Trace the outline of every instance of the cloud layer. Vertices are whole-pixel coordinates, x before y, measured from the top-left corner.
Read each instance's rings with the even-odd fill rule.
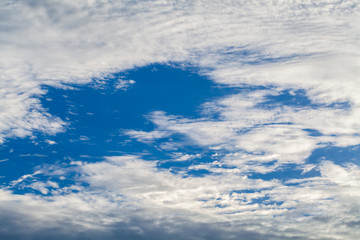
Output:
[[[199,153],[187,152],[186,146],[197,146],[210,155],[211,161],[195,161],[176,170],[162,167],[162,161],[146,161],[142,154],[106,157],[96,162],[73,161],[70,165],[38,166],[36,171],[6,185],[0,191],[0,237],[6,239],[170,239],[356,239],[360,234],[359,202],[360,173],[359,166],[343,158],[339,164],[324,159],[315,163],[308,160],[313,151],[325,146],[354,147],[360,144],[360,99],[358,95],[360,88],[360,43],[359,39],[360,7],[356,0],[239,1],[48,1],[3,1],[0,5],[0,50],[0,143],[12,138],[34,137],[36,132],[55,134],[67,130],[68,121],[49,114],[38,99],[46,94],[45,86],[70,89],[75,85],[80,87],[95,81],[107,81],[112,74],[155,63],[177,62],[182,67],[195,66],[201,75],[209,78],[216,86],[236,89],[236,93],[202,103],[200,117],[189,118],[160,111],[148,112],[147,119],[155,125],[153,130],[126,129],[123,134],[171,155],[167,162],[187,162],[205,157]],[[284,171],[290,166],[299,172],[284,180],[263,176]],[[120,79],[116,88],[137,87],[134,80]],[[191,171],[206,171],[204,175],[192,176]],[[18,189],[32,190],[26,194],[15,194]]]
[[[29,135],[30,131],[42,128],[32,123],[26,128],[13,131],[25,118],[30,124],[34,119],[40,120],[44,127],[59,132],[59,126],[54,128],[48,121],[52,121],[49,116],[31,113],[31,108],[40,109],[33,103],[35,94],[45,94],[40,92],[41,84],[59,85],[65,83],[85,83],[94,78],[101,78],[110,73],[157,62],[188,62],[205,68],[204,72],[220,83],[237,84],[275,85],[280,87],[303,88],[308,90],[311,98],[321,102],[346,101],[358,102],[352,91],[358,88],[356,79],[359,74],[357,28],[359,7],[356,1],[322,1],[315,3],[303,0],[290,2],[278,1],[247,1],[239,3],[218,1],[205,2],[171,1],[141,1],[137,2],[89,1],[82,2],[66,1],[53,1],[42,4],[36,1],[4,1],[1,8],[2,23],[1,60],[2,98],[4,102],[2,109],[3,117],[1,130],[3,137]],[[18,122],[15,127],[8,124],[12,121]],[[344,84],[339,85],[339,77]]]
[[[125,236],[129,234],[136,239],[153,239],[152,231],[160,230],[159,237],[174,237],[178,239],[202,239],[206,237],[213,239],[226,233],[225,239],[235,239],[242,236],[247,236],[251,239],[355,239],[359,232],[355,229],[359,222],[358,212],[359,167],[354,165],[343,167],[324,160],[318,168],[322,176],[289,181],[282,183],[277,180],[250,179],[234,169],[223,169],[219,174],[202,177],[187,177],[164,170],[157,169],[156,162],[145,161],[135,156],[123,156],[119,157],[109,157],[98,163],[77,163],[77,167],[68,168],[67,172],[75,171],[81,174],[77,184],[61,188],[48,182],[43,184],[52,194],[47,196],[25,195],[15,195],[5,190],[1,190],[2,211],[5,217],[2,221],[2,236],[20,236],[28,231],[37,236],[45,233],[52,237],[67,235],[72,239],[93,239],[84,232],[90,231],[109,239],[115,236]],[[39,178],[37,182],[42,183],[40,176],[64,176],[66,172],[51,168],[45,168],[32,177]],[[191,231],[203,228],[210,233],[214,232],[214,236],[200,235]],[[25,187],[38,189],[33,184]],[[187,229],[194,229],[189,232],[179,232]],[[22,225],[20,232],[14,230]],[[87,184],[81,187],[81,181]],[[197,227],[190,227],[189,223]]]

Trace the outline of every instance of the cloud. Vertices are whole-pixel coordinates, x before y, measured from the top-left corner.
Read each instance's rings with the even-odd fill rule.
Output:
[[[44,141],[50,145],[52,145],[56,144],[56,142],[52,140],[47,139]]]
[[[167,137],[171,135],[171,133],[164,131],[160,131],[156,130],[149,132],[132,130],[128,130],[124,132],[126,133],[125,134],[130,136],[130,137],[134,138],[138,141],[146,143],[150,143],[155,140],[158,139]]]
[[[358,64],[357,62],[359,45],[356,39],[359,6],[356,1],[335,1],[323,0],[315,4],[304,0],[288,3],[281,1],[265,1],[261,4],[251,1],[239,3],[218,1],[204,2],[142,1],[134,2],[90,1],[76,4],[72,1],[54,1],[47,3],[39,3],[35,1],[6,1],[2,3],[1,12],[3,37],[0,44],[2,49],[1,72],[2,106],[12,106],[1,108],[3,118],[0,122],[2,137],[21,136],[29,135],[34,130],[58,132],[63,124],[57,119],[53,119],[42,111],[35,96],[45,94],[41,89],[41,84],[60,86],[64,83],[87,83],[94,78],[103,78],[107,75],[137,66],[158,62],[188,62],[202,67],[204,73],[220,83],[231,84],[267,84],[308,89],[311,97],[320,101],[348,100],[357,101],[353,90],[357,89]],[[346,84],[338,84],[340,76]]]
[[[156,162],[145,161],[136,156],[108,156],[105,161],[94,163],[84,163],[74,168],[62,169],[69,173],[75,171],[80,174],[73,186],[61,187],[47,180],[43,182],[39,179],[36,186],[30,183],[29,188],[37,188],[43,191],[47,187],[53,189],[50,195],[42,197],[35,194],[17,195],[7,190],[0,190],[1,210],[7,217],[1,219],[2,228],[1,235],[13,238],[25,236],[39,238],[66,236],[72,239],[92,239],[92,235],[97,236],[103,235],[107,239],[112,239],[117,237],[149,239],[173,236],[179,239],[202,239],[208,235],[199,233],[199,229],[207,230],[224,239],[234,239],[244,235],[251,239],[355,239],[359,232],[350,225],[359,220],[358,208],[359,167],[355,165],[341,166],[328,161],[323,161],[319,167],[322,176],[298,180],[294,179],[283,183],[276,180],[249,179],[243,174],[224,169],[221,173],[206,175],[202,177],[184,177],[156,167]],[[43,169],[44,176],[55,176],[53,171]],[[20,225],[22,226],[20,232],[12,231]],[[94,233],[87,236],[86,232]]]
[[[183,144],[196,144],[220,152],[224,151],[239,152],[238,161],[232,161],[232,164],[241,164],[251,161],[269,162],[276,160],[281,164],[286,163],[302,163],[323,141],[322,137],[317,138],[309,135],[305,129],[311,128],[318,130],[313,125],[309,126],[305,123],[301,124],[293,121],[288,116],[292,114],[296,114],[292,108],[282,108],[278,107],[269,109],[264,109],[257,106],[263,102],[266,95],[273,91],[267,91],[260,90],[249,93],[243,93],[226,97],[216,101],[205,104],[204,111],[207,115],[212,112],[216,112],[220,117],[214,120],[211,116],[198,119],[187,119],[180,116],[168,116],[163,112],[153,112],[150,116],[150,120],[157,125],[157,130],[146,133],[142,132],[142,136],[151,136],[153,140],[155,135],[160,131],[164,135],[171,135],[177,133],[184,135],[191,140]],[[252,158],[243,157],[252,153]]]
[[[154,131],[128,130],[124,133],[141,142],[157,146],[164,151],[171,152],[175,162],[204,156],[181,151],[185,145],[198,146],[217,155],[216,161],[183,167],[175,174],[169,169],[158,167],[157,161],[146,161],[137,156],[113,156],[97,162],[88,163],[75,160],[69,167],[53,166],[27,174],[0,190],[0,238],[9,239],[116,239],[237,239],[242,237],[246,239],[356,239],[360,234],[356,227],[359,222],[359,167],[355,165],[339,165],[326,161],[316,164],[309,164],[305,161],[316,148],[329,145],[343,147],[360,144],[359,105],[359,37],[360,7],[356,0],[284,1],[192,1],[56,1],[49,2],[29,1],[3,1],[0,5],[1,56],[0,65],[0,144],[9,138],[31,136],[35,130],[52,135],[66,130],[67,122],[48,113],[41,105],[40,97],[46,95],[43,85],[65,88],[75,84],[87,84],[94,80],[105,81],[115,73],[154,63],[179,62],[199,68],[199,74],[206,76],[217,85],[237,88],[239,92],[203,104],[201,118],[188,118],[157,111],[149,113],[149,119],[156,125]],[[285,181],[253,178],[252,173],[275,173],[288,164],[293,164],[304,173],[300,179],[295,178]],[[277,96],[286,91],[296,93],[300,89],[311,104],[304,106],[267,103],[269,96]],[[124,89],[133,84],[131,80],[119,79],[117,87]],[[206,169],[210,173],[203,176],[191,176],[188,171]],[[177,134],[187,140],[157,142]],[[319,176],[307,177],[307,172],[317,171]],[[27,194],[15,194],[18,189],[30,190]],[[80,141],[90,140],[85,136],[81,136]],[[75,183],[66,183],[66,177]]]

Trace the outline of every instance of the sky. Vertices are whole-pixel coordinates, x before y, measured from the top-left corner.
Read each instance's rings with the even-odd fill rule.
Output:
[[[2,0],[0,4],[0,239],[15,240],[51,239],[88,240],[98,239],[111,240],[204,240],[357,240],[360,236],[360,30],[360,3],[356,0],[241,0],[237,1],[105,0]]]

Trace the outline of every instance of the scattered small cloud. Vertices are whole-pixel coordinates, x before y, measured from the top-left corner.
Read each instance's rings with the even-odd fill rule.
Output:
[[[50,145],[53,145],[58,144],[56,142],[52,140],[47,139],[44,141]]]
[[[79,141],[88,141],[91,139],[87,136],[82,135],[82,136],[79,137]]]
[[[131,86],[135,84],[135,81],[133,80],[126,80],[119,78],[115,86],[116,89],[126,90],[131,87]]]

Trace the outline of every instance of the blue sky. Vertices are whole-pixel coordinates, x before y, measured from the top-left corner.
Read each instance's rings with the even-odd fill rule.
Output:
[[[321,0],[317,3],[301,0],[289,2],[277,1],[238,1],[54,1],[45,3],[36,1],[5,1],[0,4],[1,27],[0,48],[0,171],[0,239],[195,239],[245,239],[249,240],[278,239],[354,240],[359,238],[360,212],[360,127],[358,120],[360,116],[359,40],[360,5],[355,1]]]

